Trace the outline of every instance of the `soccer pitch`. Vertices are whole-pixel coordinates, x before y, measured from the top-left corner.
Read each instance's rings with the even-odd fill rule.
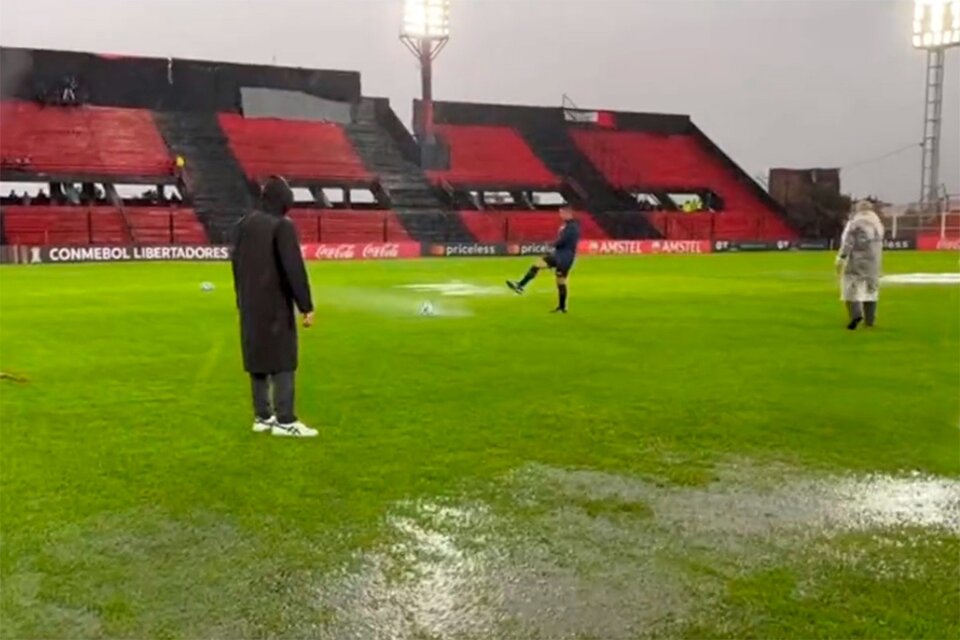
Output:
[[[960,627],[960,286],[892,284],[882,290],[878,328],[847,332],[829,253],[581,258],[570,279],[570,315],[549,315],[556,296],[550,274],[541,274],[523,298],[506,291],[503,280],[521,275],[528,262],[519,258],[311,264],[318,325],[302,333],[297,411],[321,436],[303,441],[251,434],[248,383],[240,364],[236,314],[228,264],[62,265],[0,268],[0,370],[27,380],[0,379],[0,578],[0,636],[7,638],[207,638],[284,637],[347,638],[958,637]],[[888,274],[958,272],[957,254],[887,253]],[[423,318],[417,310],[429,299],[441,315]]]

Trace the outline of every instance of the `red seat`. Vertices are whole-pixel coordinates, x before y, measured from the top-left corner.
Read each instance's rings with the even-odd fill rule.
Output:
[[[508,241],[551,241],[556,239],[561,223],[558,213],[537,211],[462,211],[460,217],[466,227],[479,242],[501,243]],[[588,212],[576,212],[575,216],[580,223],[581,235],[582,239],[605,239],[609,237]]]
[[[562,222],[556,213],[528,212],[521,213],[511,213],[507,215],[507,241],[516,242],[545,242],[555,240]]]
[[[320,242],[358,243],[377,242],[384,242],[386,237],[386,216],[381,212],[324,212],[320,218]]]
[[[504,126],[438,125],[437,130],[450,149],[450,169],[443,171],[430,171],[429,175],[434,181],[445,180],[453,185],[517,187],[554,187],[560,184],[560,180],[546,168],[515,129]]]
[[[54,206],[5,206],[2,211],[4,231],[7,242],[13,244],[36,245],[99,245],[130,244],[135,240],[137,244],[204,244],[208,242],[205,230],[192,209],[176,209],[157,207],[129,207],[124,210],[127,222],[133,230],[132,240],[120,211],[112,206],[84,207]]]
[[[459,214],[464,225],[479,242],[496,243],[503,243],[506,239],[507,218],[505,212],[495,211],[464,211]]]
[[[306,179],[363,183],[370,182],[372,178],[354,149],[342,126],[332,123],[245,117],[235,114],[219,114],[219,121],[228,138],[234,154],[249,177],[259,180],[273,174],[283,175],[289,179]]]
[[[573,129],[570,134],[579,148],[615,187],[626,189],[640,188],[660,190],[701,188],[710,189],[723,199],[725,208],[715,216],[715,237],[725,239],[743,239],[743,234],[752,233],[751,239],[769,238],[774,239],[795,237],[795,233],[777,213],[759,197],[738,172],[727,164],[694,135],[684,134],[669,135],[634,131],[601,131],[589,129]],[[669,227],[683,228],[683,221]]]
[[[320,221],[320,211],[307,209],[291,210],[288,216],[293,223],[297,231],[298,237],[301,243],[314,243],[319,242]]]
[[[26,245],[86,245],[90,243],[89,217],[87,208],[74,207],[4,206],[2,210],[4,234],[8,243]]]
[[[396,213],[392,211],[385,212],[385,218],[386,242],[411,242],[413,239],[406,230]]]
[[[126,218],[133,229],[136,242],[144,244],[170,244],[173,240],[173,215],[170,208],[142,208],[126,208]]]
[[[173,237],[172,239],[175,244],[196,244],[201,245],[209,242],[205,228],[192,209],[173,209],[171,213],[173,228]]]
[[[606,232],[596,221],[590,213],[586,212],[577,212],[576,216],[580,224],[581,238],[590,240],[607,239],[610,237]]]
[[[155,125],[151,113],[146,110],[88,106],[72,107],[42,107],[33,103],[13,101],[0,103],[0,120],[4,124],[0,133],[0,161],[5,169],[58,174],[95,174],[154,177],[169,176],[172,172],[173,163],[169,151]]]
[[[90,240],[91,244],[108,245],[118,245],[129,244],[133,242],[120,211],[112,207],[98,207],[90,209],[90,227],[91,231]]]
[[[302,243],[320,242],[326,243],[409,242],[411,238],[394,211],[362,210],[335,210],[295,209],[288,214],[297,229],[299,238]]]

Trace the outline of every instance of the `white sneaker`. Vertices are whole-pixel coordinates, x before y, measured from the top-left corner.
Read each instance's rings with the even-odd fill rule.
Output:
[[[271,433],[275,436],[296,437],[314,437],[318,435],[318,431],[311,428],[299,421],[287,424],[275,423],[272,427]]]
[[[255,418],[252,429],[256,433],[261,433],[269,431],[277,424],[276,418],[272,416],[267,419]]]

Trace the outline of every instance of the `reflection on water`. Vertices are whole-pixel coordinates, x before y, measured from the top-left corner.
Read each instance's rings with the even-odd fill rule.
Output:
[[[708,610],[722,591],[725,572],[748,571],[804,553],[820,554],[835,534],[866,531],[893,541],[907,529],[914,535],[960,535],[960,481],[917,475],[902,477],[813,478],[786,470],[732,465],[719,471],[717,482],[703,488],[667,487],[620,475],[532,466],[511,476],[499,494],[507,497],[507,505],[478,502],[409,502],[396,505],[388,519],[391,543],[356,557],[352,563],[317,586],[317,596],[328,615],[330,637],[359,638],[561,638],[582,636],[620,638],[669,634]],[[845,556],[845,562],[872,562],[867,552],[860,557]],[[707,562],[710,571],[695,568]]]

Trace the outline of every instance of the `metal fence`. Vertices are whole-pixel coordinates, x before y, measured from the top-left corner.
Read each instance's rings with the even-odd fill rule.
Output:
[[[916,203],[907,205],[891,206],[885,207],[881,214],[889,236],[893,238],[912,238],[922,235],[943,238],[960,238],[960,195],[944,195],[934,208]]]

